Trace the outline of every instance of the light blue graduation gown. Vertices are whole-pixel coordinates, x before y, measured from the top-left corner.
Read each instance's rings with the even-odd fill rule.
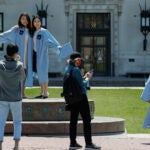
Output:
[[[141,95],[141,99],[144,101],[146,101],[146,102],[150,100],[150,75],[147,81],[146,80],[145,86]]]
[[[0,43],[12,43],[17,45],[19,49],[19,52],[18,53],[21,57],[21,61],[24,62],[24,47],[25,41],[24,43],[25,39],[25,29],[26,28],[22,27],[15,26],[13,27],[9,30],[5,32],[0,34]],[[32,63],[33,57],[32,58],[33,50],[33,40],[31,36],[30,35],[29,33],[28,44],[27,61],[27,68],[26,81],[25,86],[30,87],[33,85],[33,76],[32,78],[33,73],[32,69],[32,65],[33,61]]]
[[[48,81],[48,71],[49,61],[48,50],[49,48],[53,48],[54,50],[58,51],[58,46],[60,46],[59,42],[53,37],[47,29],[41,28],[38,33],[36,37],[36,48],[37,56],[37,60],[36,64],[37,70],[38,79],[40,84],[43,83],[47,83]],[[57,63],[56,66],[57,68]]]

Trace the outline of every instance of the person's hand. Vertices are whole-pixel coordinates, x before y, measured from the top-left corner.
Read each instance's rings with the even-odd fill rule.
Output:
[[[93,76],[93,72],[88,72],[89,78],[92,78]]]
[[[86,73],[85,76],[85,80],[90,80],[92,78],[93,74],[93,72],[90,72],[90,71]]]
[[[15,60],[20,61],[21,59],[21,57],[17,54],[15,58]]]

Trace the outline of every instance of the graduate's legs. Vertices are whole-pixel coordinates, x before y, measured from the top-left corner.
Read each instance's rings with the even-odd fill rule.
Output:
[[[41,86],[43,98],[48,98],[49,95],[48,90],[48,83],[42,83]]]
[[[22,98],[26,98],[25,93],[25,86],[23,84],[21,89],[22,93]]]
[[[44,83],[44,96],[48,96],[49,95],[48,90],[48,83]]]
[[[43,95],[43,84],[39,85],[41,86],[41,95]]]
[[[42,96],[43,90],[43,84],[40,84],[41,90],[40,95],[39,95],[34,98],[43,98],[43,94]]]
[[[46,83],[41,83],[40,86],[41,87],[41,91],[40,95],[35,97],[36,98],[48,98],[49,95],[48,90],[48,83],[44,82]]]
[[[48,84],[46,83],[42,83],[40,84],[41,90],[41,91],[40,95],[35,97],[36,98],[48,98],[48,94],[49,95],[47,91],[48,87]]]

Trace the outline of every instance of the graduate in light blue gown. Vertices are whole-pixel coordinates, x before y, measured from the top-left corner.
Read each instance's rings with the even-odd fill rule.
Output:
[[[143,90],[141,95],[141,99],[145,102],[146,102],[150,103],[150,75],[147,81],[146,80],[145,86]],[[146,115],[144,120],[143,127],[144,128],[150,128],[150,107],[149,107]]]
[[[59,51],[59,47],[60,49],[61,47],[58,41],[52,36],[48,30],[41,27],[41,21],[39,17],[40,16],[34,16],[33,20],[32,21],[32,27],[34,32],[33,39],[34,46],[33,55],[33,68],[34,72],[37,72],[39,83],[41,87],[41,93],[38,97],[37,95],[36,98],[48,98],[49,93],[48,92],[48,59],[49,61],[48,54],[48,49],[51,48],[52,48]]]
[[[146,80],[145,86],[143,90],[141,95],[141,99],[146,102],[149,102],[150,104],[150,75],[147,81]]]
[[[26,13],[22,13],[19,18],[18,21],[18,25],[17,25],[13,27],[9,30],[5,32],[0,34],[0,43],[12,43],[17,45],[19,49],[18,55],[19,54],[24,65],[24,69],[26,73],[26,76],[23,82],[22,87],[22,97],[25,98],[25,86],[32,86],[33,83],[32,78],[32,73],[33,75],[32,68],[32,60],[33,46],[33,42],[31,34],[31,21],[29,15]]]

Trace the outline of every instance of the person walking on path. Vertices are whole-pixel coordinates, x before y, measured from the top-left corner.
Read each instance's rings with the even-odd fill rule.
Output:
[[[91,118],[89,105],[88,101],[86,87],[87,89],[87,83],[92,76],[89,71],[89,75],[85,78],[82,77],[81,68],[83,61],[82,61],[80,53],[72,53],[70,56],[69,64],[67,68],[66,69],[64,77],[71,73],[72,74],[72,78],[74,78],[74,79],[79,87],[80,87],[82,95],[81,96],[81,101],[79,101],[73,104],[68,104],[66,108],[66,109],[70,111],[70,145],[69,150],[81,148],[83,147],[81,145],[77,143],[76,139],[77,129],[77,124],[79,113],[80,113],[83,120],[84,135],[85,141],[86,144],[85,149],[92,149],[90,150],[99,149],[101,148],[92,143],[91,126]]]
[[[7,118],[10,109],[13,117],[14,133],[14,142],[15,140],[14,150],[18,150],[19,143],[21,135],[21,131],[22,127],[21,125],[22,119],[22,103],[21,86],[22,74],[24,73],[23,64],[22,62],[16,60],[18,57],[17,52],[18,54],[18,48],[16,45],[8,44],[6,51],[5,59],[0,61],[0,150],[2,150],[2,145],[4,134],[4,130]]]
[[[21,58],[21,60],[23,63],[23,65],[25,72],[26,75],[22,85],[22,97],[25,98],[26,98],[25,93],[25,88],[26,86],[31,87],[33,84],[33,79],[32,74],[33,76],[32,67],[32,61],[33,43],[32,36],[31,31],[32,33],[31,26],[31,21],[29,15],[26,13],[22,13],[19,17],[18,21],[18,25],[15,26],[10,29],[11,30],[5,31],[6,32],[0,34],[0,43],[12,43],[18,46],[19,51],[18,52]]]
[[[48,59],[48,49],[51,48],[55,49],[56,51],[60,49],[61,47],[59,43],[48,30],[41,27],[41,21],[39,16],[34,16],[32,20],[33,34],[34,34],[33,37],[34,48],[33,51],[33,71],[36,72],[37,72],[38,80],[41,87],[41,92],[39,96],[36,96],[36,98],[48,98],[49,95],[48,90],[48,67],[49,63]]]

